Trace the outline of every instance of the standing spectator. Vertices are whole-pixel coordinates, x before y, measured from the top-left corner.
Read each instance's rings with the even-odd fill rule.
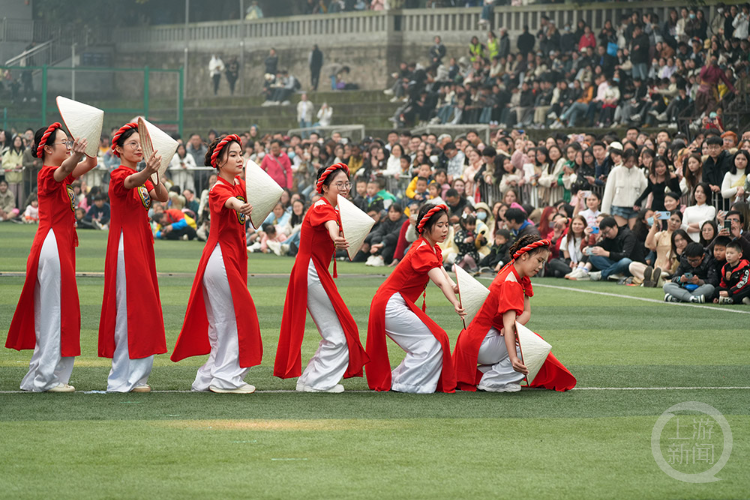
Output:
[[[209,73],[212,80],[213,84],[214,95],[217,95],[222,72],[224,72],[225,68],[223,61],[217,56],[213,54],[209,63]]]
[[[174,185],[178,186],[183,190],[195,191],[195,173],[196,165],[192,155],[187,154],[187,149],[183,144],[179,144],[175,154],[171,161],[169,169],[172,181]]]
[[[732,24],[735,29],[733,37],[742,40],[748,39],[748,27],[750,20],[750,4],[746,3],[741,6],[741,12],[738,13],[734,20]]]
[[[270,75],[277,75],[278,57],[275,48],[271,48],[268,55],[264,61],[265,69],[265,74]]]
[[[713,220],[716,216],[716,208],[711,205],[710,198],[710,188],[705,182],[701,182],[696,187],[693,197],[694,205],[688,207],[684,210],[682,227],[689,235],[694,242],[699,242],[701,233],[701,227],[704,222],[708,220]]]
[[[705,141],[707,157],[702,166],[702,181],[708,184],[709,189],[706,193],[707,197],[711,197],[713,193],[719,193],[721,190],[721,186],[726,173],[729,172],[732,164],[732,157],[728,152],[723,149],[723,140],[719,137],[714,135],[707,138]]]
[[[529,34],[529,25],[524,25],[523,29],[523,33],[518,37],[517,42],[517,47],[520,53],[523,57],[525,59],[528,53],[532,52],[536,43],[535,35]]]
[[[651,48],[650,43],[649,36],[644,33],[640,25],[634,27],[632,38],[630,45],[630,60],[632,64],[632,79],[648,80],[648,65],[650,61],[649,57]]]
[[[430,48],[429,53],[430,60],[431,62],[430,66],[437,68],[442,62],[442,60],[445,56],[447,51],[445,46],[442,43],[440,36],[435,36],[434,41],[434,45]]]
[[[313,91],[317,91],[319,82],[320,74],[322,68],[324,63],[324,59],[322,51],[319,49],[317,44],[314,44],[313,48],[309,55],[309,66],[311,74],[311,87]]]
[[[632,149],[625,152],[623,156],[624,161],[622,165],[614,167],[608,176],[602,202],[602,212],[612,214],[618,226],[628,225],[631,229],[637,219],[637,212],[634,208],[637,199],[647,186],[647,181],[641,170],[636,167],[638,154]]]
[[[319,110],[317,114],[318,121],[313,125],[316,126],[327,127],[331,125],[333,110],[333,108],[328,105],[325,101]]]
[[[12,139],[11,145],[2,157],[2,169],[4,173],[6,181],[17,202],[25,199],[23,181],[23,157],[24,151],[23,140],[20,135],[15,135]]]
[[[256,0],[252,0],[251,4],[246,10],[246,14],[245,19],[248,20],[263,19],[263,13]]]
[[[192,134],[186,149],[188,154],[193,158],[193,163],[196,165],[203,165],[205,160],[205,156],[207,149],[199,134]],[[197,170],[194,179],[198,184],[197,188],[202,191],[206,186],[206,181],[211,174],[209,170]]]
[[[718,54],[712,53],[709,60],[710,64],[704,66],[700,71],[700,85],[695,98],[695,107],[696,113],[700,114],[714,110],[718,104],[719,98],[719,83],[723,82],[731,93],[737,92],[734,87],[727,77],[724,70],[718,66]]]
[[[20,212],[16,205],[16,200],[14,195],[8,188],[8,183],[4,179],[0,179],[0,221],[8,221],[17,218]]]
[[[498,57],[501,59],[507,59],[510,54],[510,38],[506,28],[501,28],[499,32],[500,32],[499,46],[498,51]]]
[[[233,57],[230,61],[226,68],[226,78],[229,85],[231,95],[234,95],[235,85],[239,77],[240,66],[237,57]]]
[[[265,171],[283,188],[293,189],[293,172],[291,167],[291,163],[288,157],[281,149],[282,143],[278,140],[274,140],[271,144],[270,153],[265,155],[261,164],[261,168]]]
[[[300,128],[303,129],[311,127],[312,123],[313,110],[314,106],[312,102],[308,100],[307,93],[302,93],[300,101],[297,106],[297,118]],[[309,138],[310,132],[306,130],[301,130],[301,138]]]

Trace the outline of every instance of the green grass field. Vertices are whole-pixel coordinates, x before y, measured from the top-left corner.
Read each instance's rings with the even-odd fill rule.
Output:
[[[296,381],[273,378],[272,369],[291,258],[251,254],[249,287],[257,306],[265,348],[263,365],[252,369],[246,380],[260,390],[249,397],[188,392],[201,358],[192,358],[175,365],[165,355],[157,357],[150,381],[156,393],[120,395],[83,392],[105,390],[110,360],[96,357],[97,334],[102,295],[106,232],[81,231],[78,258],[78,281],[82,313],[82,356],[77,359],[71,382],[79,391],[74,394],[28,394],[16,392],[32,352],[4,350],[0,353],[0,498],[462,498],[750,498],[750,335],[750,307],[695,307],[660,303],[661,290],[536,278],[530,326],[553,345],[553,351],[578,379],[578,388],[565,394],[531,389],[514,394],[462,393],[423,396],[368,392],[364,379],[346,380],[344,395],[292,393]],[[689,401],[705,402],[723,413],[732,430],[732,455],[713,483],[693,484],[675,480],[658,468],[651,449],[652,430],[659,416],[672,405]],[[168,345],[173,348],[183,317],[202,246],[199,242],[156,242],[156,252]],[[20,292],[34,227],[1,224],[0,239],[0,327],[7,332]],[[365,339],[369,304],[387,269],[340,262],[338,285]],[[453,343],[462,325],[436,287],[429,286],[428,313],[446,329]],[[316,348],[320,336],[309,318],[302,355],[305,364]],[[671,419],[659,444],[666,460],[677,419]],[[699,473],[711,467],[702,463],[674,465],[680,472]],[[681,433],[692,434],[695,415],[680,415]],[[391,363],[395,366],[404,354],[390,342]],[[716,460],[723,450],[723,441],[714,439]]]

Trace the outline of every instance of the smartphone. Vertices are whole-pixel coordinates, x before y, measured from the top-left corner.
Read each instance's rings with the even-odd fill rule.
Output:
[[[599,234],[599,227],[592,227],[592,234]]]
[[[586,247],[584,250],[584,254],[588,256],[591,256],[592,254],[592,248],[590,247]]]
[[[589,190],[587,191],[583,191],[583,197],[586,198],[590,197],[592,193],[593,192]]]
[[[692,279],[693,275],[693,273],[684,273],[683,276],[688,280]]]
[[[671,213],[668,211],[664,211],[666,212],[660,212],[659,220],[669,220],[671,216]]]
[[[723,224],[724,229],[726,229],[731,232],[731,221],[729,220],[725,220]]]
[[[518,129],[518,133],[522,135],[525,134],[525,130],[523,129]]]

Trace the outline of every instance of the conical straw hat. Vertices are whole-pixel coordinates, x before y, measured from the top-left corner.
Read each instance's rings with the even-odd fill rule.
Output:
[[[87,138],[86,155],[90,157],[96,157],[98,153],[103,121],[104,112],[99,109],[61,96],[57,96],[56,101],[60,114],[65,124],[73,139],[80,138]]]
[[[151,176],[152,182],[157,183],[162,179],[176,152],[179,143],[155,125],[149,122],[140,116],[138,119],[138,132],[140,136],[145,161],[148,162],[155,152],[161,159],[158,173]]]
[[[516,329],[522,356],[522,361],[529,371],[527,379],[530,386],[532,383],[551,351],[551,345],[520,323],[516,322]]]
[[[347,251],[351,261],[357,254],[375,222],[373,219],[347,199],[338,194],[338,204],[342,227],[343,234],[349,245]]]
[[[459,266],[455,266],[456,279],[458,285],[461,304],[466,312],[465,323],[468,325],[481,308],[489,294],[489,290],[480,282]]]
[[[253,209],[250,219],[254,228],[259,229],[264,221],[278,202],[283,192],[283,190],[276,181],[267,174],[258,164],[251,160],[248,160],[245,165],[245,171],[247,202],[252,205]]]

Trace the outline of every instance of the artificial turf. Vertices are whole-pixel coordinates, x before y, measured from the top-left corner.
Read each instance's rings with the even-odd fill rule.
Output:
[[[296,381],[273,378],[272,369],[291,258],[251,254],[249,287],[258,311],[265,351],[263,365],[252,369],[246,380],[263,392],[241,397],[187,392],[203,357],[172,363],[166,355],[157,357],[150,382],[157,392],[149,394],[84,394],[105,389],[110,360],[95,357],[103,279],[97,275],[78,278],[82,317],[82,356],[77,359],[71,382],[80,391],[74,394],[15,394],[31,353],[2,350],[0,357],[0,407],[0,498],[283,498],[495,498],[499,497],[580,498],[747,498],[750,494],[750,392],[746,389],[698,389],[694,387],[750,387],[748,316],[713,306],[699,308],[660,303],[660,291],[602,283],[570,283],[563,280],[536,279],[530,326],[552,344],[555,355],[578,377],[578,389],[567,393],[527,390],[517,394],[460,393],[423,396],[369,392],[363,379],[346,379],[344,395],[289,393]],[[658,417],[672,405],[694,400],[712,405],[727,417],[733,436],[732,455],[714,483],[690,484],[673,479],[659,469],[651,453],[651,433]],[[182,323],[192,280],[203,245],[199,242],[155,242],[168,347],[173,346]],[[358,324],[364,344],[370,302],[387,269],[340,262],[337,284]],[[23,272],[35,228],[3,224],[0,228],[0,272]],[[106,232],[79,231],[78,272],[103,272]],[[428,313],[448,332],[453,344],[462,324],[433,285],[427,292]],[[0,276],[0,328],[7,331],[23,282],[22,276]],[[302,350],[303,364],[312,356],[320,336],[309,318]],[[392,365],[398,364],[404,353],[389,341]]]

